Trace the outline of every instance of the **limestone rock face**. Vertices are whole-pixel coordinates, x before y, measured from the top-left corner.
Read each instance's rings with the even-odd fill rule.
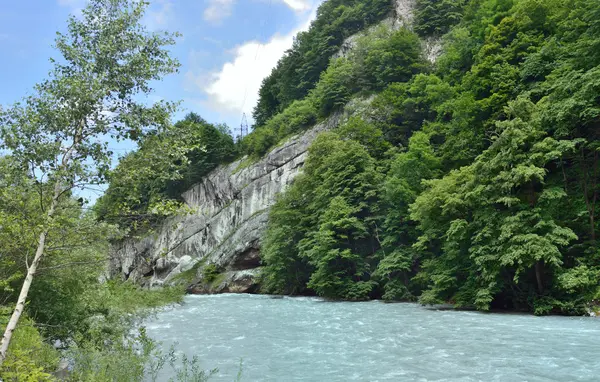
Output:
[[[182,195],[185,202],[194,212],[188,215],[169,218],[157,230],[155,234],[140,240],[128,239],[113,246],[109,268],[109,277],[117,277],[150,286],[181,281],[183,274],[193,273],[193,282],[188,291],[195,293],[252,292],[257,288],[255,279],[260,265],[260,239],[268,220],[268,209],[276,201],[276,196],[286,188],[299,173],[307,155],[307,151],[314,138],[321,132],[338,125],[342,114],[337,114],[302,134],[291,138],[255,163],[245,166],[243,160],[217,168],[200,182]],[[209,264],[213,264],[222,273],[212,284],[203,282],[202,269]]]

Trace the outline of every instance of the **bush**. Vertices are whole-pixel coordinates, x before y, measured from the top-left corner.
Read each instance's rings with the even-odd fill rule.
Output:
[[[52,381],[53,379],[50,373],[55,371],[58,365],[59,359],[59,353],[50,345],[44,342],[41,335],[31,319],[27,317],[21,317],[18,327],[15,331],[9,348],[7,357],[0,370],[0,380],[7,382],[13,382],[29,381],[33,382],[42,381]],[[8,308],[0,307],[0,329],[3,332],[12,311]]]
[[[316,123],[317,119],[317,114],[314,97],[309,97],[300,101],[294,101],[289,107],[269,120],[264,126],[257,127],[246,137],[241,141],[242,152],[256,159],[263,156],[276,144],[290,135],[302,132]]]
[[[206,265],[202,270],[203,279],[208,283],[211,283],[216,280],[221,273],[221,272],[217,266],[217,265],[211,263],[211,264]]]
[[[425,70],[426,66],[422,54],[421,43],[417,35],[407,29],[403,28],[398,31],[392,33],[389,38],[376,40],[372,43],[364,60],[364,68],[367,78],[371,78],[371,89],[376,90],[382,89],[390,83],[397,82],[405,82],[410,80],[413,75]]]
[[[349,101],[351,96],[358,90],[356,81],[355,70],[355,66],[353,62],[344,58],[334,59],[328,68],[322,75],[313,93],[317,103],[320,117],[326,117],[334,110],[343,106]]]
[[[464,8],[467,2],[466,0],[416,0],[415,23],[415,31],[422,36],[441,35],[447,33],[453,25],[458,24],[462,18]]]
[[[245,137],[241,144],[245,153],[255,158],[259,158],[266,154],[272,146],[278,142],[278,137],[277,132],[273,130],[270,126],[265,126],[254,129],[247,137]]]
[[[314,100],[312,96],[300,101],[295,101],[281,113],[272,118],[267,125],[272,126],[273,130],[278,132],[278,136],[280,139],[292,134],[298,133],[312,126],[317,120],[317,112],[314,104]]]

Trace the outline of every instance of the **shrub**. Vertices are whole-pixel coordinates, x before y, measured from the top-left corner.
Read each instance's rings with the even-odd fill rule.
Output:
[[[26,317],[22,317],[15,332],[8,351],[8,355],[0,370],[0,380],[7,382],[13,382],[29,381],[33,382],[42,381],[54,381],[50,373],[56,370],[59,359],[59,354],[52,346],[44,342],[41,335],[31,319]],[[0,330],[4,331],[5,326],[7,323],[11,312],[9,308],[0,307]]]
[[[207,283],[211,283],[217,279],[221,272],[217,266],[217,265],[211,263],[205,266],[202,271],[203,278]]]
[[[447,33],[453,25],[458,24],[462,18],[464,8],[467,2],[466,0],[416,0],[415,23],[415,30],[420,36],[441,35]]]

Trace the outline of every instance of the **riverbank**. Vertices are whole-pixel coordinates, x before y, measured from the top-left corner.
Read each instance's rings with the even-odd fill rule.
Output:
[[[144,331],[135,330],[140,323],[164,306],[174,306],[182,302],[184,297],[184,290],[180,288],[143,289],[129,283],[112,281],[107,283],[96,283],[63,301],[63,305],[55,307],[55,314],[65,321],[61,324],[48,325],[44,317],[38,317],[38,321],[28,317],[21,322],[15,332],[7,358],[0,372],[0,378],[7,382],[27,380],[45,381],[64,380],[101,382],[118,380],[141,381],[157,355],[157,344],[147,337]],[[11,312],[10,307],[0,307],[0,329],[4,328]]]
[[[186,287],[186,294],[191,295],[211,295],[232,293],[265,295],[275,297],[317,297],[315,293],[298,295],[274,295],[261,292],[260,284],[254,278],[243,278],[235,282],[227,279],[225,274],[217,273],[209,277],[204,277]],[[457,306],[451,303],[441,303],[437,304],[424,304],[424,306],[430,307],[435,310],[476,311],[487,313],[507,314],[512,313],[534,314],[533,307],[518,309],[492,307],[491,309],[483,311],[479,310],[475,307],[461,306]],[[547,312],[543,315],[582,316],[600,317],[600,301],[593,300],[589,302],[586,308],[581,310],[582,314],[568,314],[559,310]],[[409,300],[392,301],[380,299],[371,299],[365,301],[379,301],[387,303],[416,303],[415,300],[407,301]],[[346,300],[325,299],[331,302],[344,301]],[[185,279],[181,278],[179,281],[184,283],[180,285],[185,285]]]

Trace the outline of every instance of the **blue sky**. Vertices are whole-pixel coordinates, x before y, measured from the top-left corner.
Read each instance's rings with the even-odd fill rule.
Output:
[[[178,117],[189,111],[197,112],[210,122],[225,122],[231,127],[238,127],[243,111],[250,117],[251,111],[256,102],[258,89],[261,81],[270,71],[284,51],[291,46],[293,36],[300,30],[307,28],[320,0],[152,0],[145,22],[149,29],[177,31],[183,35],[173,49],[173,55],[179,59],[182,65],[180,73],[166,78],[154,86],[156,90],[154,97],[170,100],[181,100],[183,109]],[[85,4],[85,0],[0,0],[0,49],[2,56],[0,63],[0,104],[7,105],[19,100],[31,90],[34,84],[42,80],[50,69],[48,58],[56,54],[51,47],[56,32],[65,28],[68,15],[79,11]]]
[[[149,29],[155,31],[164,30],[177,31],[182,34],[172,52],[182,65],[179,73],[153,84],[155,91],[149,101],[161,100],[182,101],[180,112],[173,119],[178,119],[188,112],[196,112],[209,122],[226,124],[233,129],[239,128],[242,112],[246,113],[251,124],[251,112],[257,100],[257,95],[262,79],[268,75],[286,49],[292,46],[293,38],[299,31],[307,29],[321,0],[150,0],[150,6],[144,22]],[[0,0],[0,100],[0,105],[7,106],[21,99],[29,93],[35,84],[43,80],[50,69],[49,58],[57,55],[52,46],[56,31],[64,31],[69,14],[78,14],[87,0]],[[110,142],[110,147],[115,153],[115,165],[117,158],[136,148],[132,142]],[[93,201],[103,192],[82,189],[81,194]]]

